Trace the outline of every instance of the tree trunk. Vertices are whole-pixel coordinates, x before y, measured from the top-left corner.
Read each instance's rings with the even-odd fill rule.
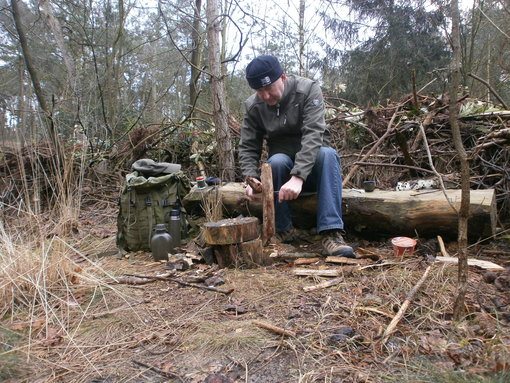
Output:
[[[459,254],[458,277],[458,293],[454,305],[454,319],[459,320],[464,316],[465,310],[464,300],[467,288],[468,267],[467,258],[468,226],[470,199],[469,174],[469,167],[467,155],[462,142],[458,121],[457,93],[459,88],[461,55],[460,48],[460,15],[458,5],[458,0],[452,0],[451,4],[452,18],[452,49],[453,53],[451,67],[450,101],[449,112],[449,118],[452,131],[453,141],[459,157],[461,169],[461,187],[462,189],[458,223],[458,242]]]
[[[57,159],[57,168],[60,168],[60,164],[62,164],[63,153],[53,121],[51,112],[46,101],[40,82],[38,73],[35,67],[24,29],[18,4],[20,0],[11,0],[12,11],[16,29],[19,38],[25,64],[30,76],[35,93],[40,107],[43,113],[43,120],[48,132],[49,137],[55,151]]]
[[[299,76],[305,76],[304,49],[305,45],[304,40],[304,24],[305,4],[305,0],[300,0],[299,11]]]
[[[201,32],[201,10],[202,0],[195,0],[195,4],[193,21],[192,38],[191,72],[190,91],[190,99],[189,103],[191,108],[194,106],[198,97],[198,89],[197,87],[200,74],[201,60],[202,43]]]
[[[211,77],[211,94],[213,109],[213,115],[216,131],[218,156],[221,173],[221,178],[228,181],[233,181],[235,176],[234,167],[234,158],[230,132],[228,126],[228,113],[224,90],[224,83],[221,68],[220,56],[219,31],[220,20],[218,14],[218,5],[217,0],[207,0],[207,24],[208,50],[209,66]]]
[[[54,14],[52,7],[48,0],[40,0],[40,5],[42,12],[47,17],[47,22],[52,32],[63,59],[67,72],[67,83],[70,90],[75,94],[80,89],[78,79],[71,53],[70,53],[64,40],[60,23]]]

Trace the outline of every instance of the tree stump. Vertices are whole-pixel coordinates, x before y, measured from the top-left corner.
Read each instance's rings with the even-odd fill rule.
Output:
[[[244,267],[248,268],[270,264],[272,259],[264,256],[262,242],[259,238],[258,218],[254,217],[239,218],[228,219],[212,222],[208,222],[203,225],[203,230],[206,243],[213,247],[213,251],[219,266],[223,268],[231,266],[236,267]]]
[[[237,244],[255,239],[259,236],[258,227],[259,220],[255,217],[245,217],[241,218],[224,219],[217,221],[204,223],[203,228],[206,242],[211,245],[218,245]]]

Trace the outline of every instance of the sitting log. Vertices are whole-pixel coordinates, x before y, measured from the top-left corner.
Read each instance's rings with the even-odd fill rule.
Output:
[[[421,237],[430,238],[440,235],[456,240],[458,227],[457,213],[451,207],[442,190],[376,191],[368,193],[357,189],[343,189],[343,217],[346,230],[368,237],[387,236],[416,236],[416,232]],[[262,217],[262,201],[250,201],[246,196],[242,183],[228,183],[222,186],[214,186],[201,190],[193,188],[184,199],[183,204],[188,213],[192,215],[202,215],[202,201],[219,188],[225,216],[236,216],[241,215]],[[470,203],[469,236],[473,239],[494,235],[496,228],[496,205],[494,189],[471,190]],[[316,194],[308,194],[291,202],[294,224],[297,228],[308,229],[315,226],[317,205]],[[460,209],[461,190],[445,190],[448,197],[456,209]]]

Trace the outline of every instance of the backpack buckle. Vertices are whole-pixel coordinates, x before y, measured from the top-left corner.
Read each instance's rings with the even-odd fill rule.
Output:
[[[147,196],[145,199],[145,205],[148,206],[152,206],[152,201],[150,196]]]

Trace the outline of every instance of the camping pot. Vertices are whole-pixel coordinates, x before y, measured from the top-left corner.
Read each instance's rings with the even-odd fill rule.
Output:
[[[153,234],[151,240],[151,248],[152,254],[154,261],[162,261],[160,260],[168,261],[168,254],[172,249],[172,237],[167,231],[166,224],[156,224],[153,230]]]

